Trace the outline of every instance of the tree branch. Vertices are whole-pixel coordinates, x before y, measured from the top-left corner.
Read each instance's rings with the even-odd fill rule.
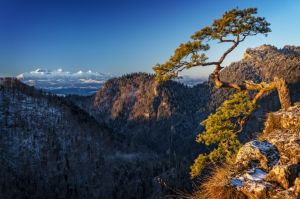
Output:
[[[234,41],[232,46],[226,51],[225,52],[220,58],[218,61],[221,65],[222,63],[228,54],[234,50],[238,45],[240,41],[239,38],[239,36],[238,36],[236,41]]]
[[[226,39],[220,38],[220,43],[225,42],[230,42],[234,43],[236,41],[234,40]]]

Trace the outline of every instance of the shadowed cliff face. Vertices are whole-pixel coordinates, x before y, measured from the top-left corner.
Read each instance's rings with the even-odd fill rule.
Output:
[[[124,134],[130,146],[134,147],[140,145],[144,145],[150,149],[164,153],[172,153],[175,151],[182,151],[186,149],[177,148],[175,144],[180,144],[182,138],[194,140],[199,120],[203,119],[207,115],[201,114],[197,115],[196,112],[201,109],[201,105],[206,103],[208,99],[206,95],[208,89],[207,85],[199,85],[194,88],[190,88],[179,83],[171,81],[160,84],[156,83],[152,75],[141,74],[133,74],[111,80],[106,83],[103,88],[97,93],[91,106],[90,111],[95,118],[99,121],[107,124],[117,132]]]
[[[150,118],[162,117],[166,117],[170,116],[170,108],[168,105],[166,96],[161,96],[165,100],[158,103],[161,103],[157,106],[154,102],[157,98],[157,86],[152,75],[142,74],[134,74],[128,75],[123,78],[114,79],[105,84],[103,88],[96,94],[94,102],[94,107],[98,107],[98,110],[106,113],[110,118],[108,119],[115,119],[119,117],[126,117],[126,120],[133,120],[137,119],[146,120]]]

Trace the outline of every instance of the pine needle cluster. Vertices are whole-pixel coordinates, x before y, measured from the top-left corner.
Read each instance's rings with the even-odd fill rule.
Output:
[[[205,131],[197,136],[196,141],[200,143],[203,143],[208,146],[213,147],[213,149],[210,153],[206,154],[201,154],[195,159],[190,172],[191,177],[193,178],[199,175],[205,166],[211,163],[217,163],[221,161],[229,161],[233,159],[241,145],[239,141],[238,136],[239,132],[241,132],[246,121],[255,108],[255,105],[252,101],[247,91],[239,92],[232,95],[218,108],[214,114],[212,114],[205,120],[201,124],[205,127]]]

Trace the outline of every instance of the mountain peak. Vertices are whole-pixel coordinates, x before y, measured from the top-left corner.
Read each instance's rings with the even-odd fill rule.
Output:
[[[258,59],[262,60],[264,59],[266,55],[277,54],[279,54],[287,56],[300,56],[300,46],[286,45],[282,48],[281,49],[271,45],[269,45],[265,44],[254,48],[247,48],[243,56],[243,60],[251,59]]]
[[[300,47],[292,46],[287,45],[281,49],[274,46],[268,45],[264,45],[254,48],[248,48],[244,54],[244,56],[242,60],[232,63],[221,71],[221,78],[228,82],[236,82],[241,83],[246,80],[251,80],[255,82],[266,81],[272,81],[275,76],[281,77],[285,79],[288,83],[295,83],[300,81],[300,69],[299,65],[300,61]]]
[[[262,59],[264,58],[263,55],[270,52],[275,52],[279,50],[274,46],[265,44],[254,48],[250,48],[246,49],[246,50],[243,56],[243,59],[250,59],[256,57],[254,56],[258,56]]]
[[[82,74],[83,72],[84,71],[80,70],[75,74]]]

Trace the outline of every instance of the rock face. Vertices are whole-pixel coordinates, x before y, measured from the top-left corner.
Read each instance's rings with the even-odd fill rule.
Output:
[[[256,166],[257,164],[261,165],[262,168],[266,170],[270,170],[278,161],[279,159],[279,155],[277,150],[273,145],[266,141],[261,142],[256,140],[250,142],[245,144],[240,150],[237,156],[237,157],[236,161],[246,167],[251,166]]]
[[[295,105],[287,110],[282,110],[273,113],[269,113],[265,125],[265,129],[260,139],[245,144],[238,153],[236,160],[236,168],[240,171],[231,178],[231,186],[235,187],[237,191],[241,192],[251,199],[276,199],[296,199],[300,197],[300,104]]]
[[[232,63],[229,67],[224,69],[221,76],[225,80],[232,81],[241,82],[246,79],[250,79],[254,81],[258,81],[262,80],[267,81],[272,81],[275,76],[281,77],[285,79],[288,83],[293,83],[297,82],[300,78],[300,70],[299,66],[300,56],[300,47],[293,46],[287,45],[280,49],[270,45],[263,45],[261,46],[247,49],[245,53],[244,52],[244,57],[241,61]],[[237,76],[231,76],[233,70],[237,70]]]

